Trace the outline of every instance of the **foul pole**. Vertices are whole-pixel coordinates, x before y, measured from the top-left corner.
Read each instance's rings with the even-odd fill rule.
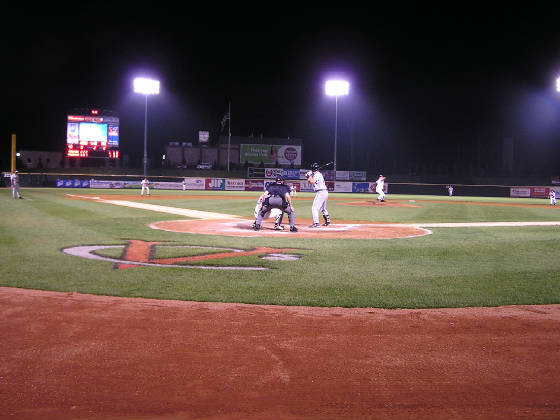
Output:
[[[16,134],[12,134],[11,139],[11,173],[13,173],[16,169],[16,158],[15,160],[16,154]]]

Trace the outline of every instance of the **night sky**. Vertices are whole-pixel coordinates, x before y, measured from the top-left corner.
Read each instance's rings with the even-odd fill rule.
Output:
[[[560,171],[560,95],[553,87],[560,73],[560,8],[487,10],[483,7],[463,9],[420,6],[390,10],[377,7],[354,9],[309,9],[273,5],[260,9],[213,5],[192,9],[187,14],[154,6],[144,13],[132,12],[121,3],[96,2],[85,6],[77,3],[40,8],[8,9],[2,29],[3,68],[7,68],[7,118],[3,128],[2,170],[9,166],[9,137],[16,132],[19,150],[64,151],[68,109],[92,107],[117,111],[121,119],[121,153],[129,155],[131,164],[139,164],[143,151],[144,97],[133,92],[132,79],[142,74],[161,80],[162,94],[148,99],[148,154],[158,162],[168,141],[197,141],[199,130],[209,130],[214,144],[220,133],[220,121],[231,101],[232,135],[303,138],[304,162],[325,162],[333,159],[335,100],[324,95],[324,81],[335,74],[350,80],[350,96],[339,99],[338,170],[352,169],[397,174],[428,174],[502,175],[502,145],[504,137],[514,138],[515,160],[513,175],[558,175]]]

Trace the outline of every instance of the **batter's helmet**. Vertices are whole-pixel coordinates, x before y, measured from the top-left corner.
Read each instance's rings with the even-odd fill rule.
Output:
[[[311,169],[312,171],[316,171],[320,168],[319,167],[318,163],[312,163],[311,165]]]
[[[283,183],[284,181],[284,177],[281,175],[277,175],[275,179],[276,183]]]

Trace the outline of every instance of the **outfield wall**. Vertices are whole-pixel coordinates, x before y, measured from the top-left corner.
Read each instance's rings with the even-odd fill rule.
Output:
[[[269,179],[238,179],[216,178],[185,178],[181,181],[154,181],[150,182],[150,187],[156,190],[196,190],[251,191],[264,191],[267,185],[273,181]],[[91,179],[87,180],[79,179],[57,179],[56,184],[56,188],[90,188],[113,189],[140,189],[141,185],[140,181],[134,180],[129,181],[125,180],[107,180]],[[375,192],[376,183],[372,182],[342,182],[326,181],[327,188],[331,192],[362,193]],[[313,192],[313,186],[306,181],[286,181],[287,184],[295,187],[296,191]],[[384,191],[388,194],[388,184],[385,184]]]
[[[140,177],[123,175],[102,175],[91,179],[91,175],[65,174],[44,174],[20,173],[20,182],[22,187],[94,188],[123,189],[140,189]],[[252,178],[223,178],[191,177],[183,178],[164,176],[158,176],[150,177],[152,188],[162,190],[188,190],[263,191],[265,187],[277,173],[273,169],[267,171],[265,178],[258,179]],[[515,186],[454,184],[454,196],[478,196],[501,197],[537,198],[546,199],[551,189],[555,190],[560,198],[560,186]],[[386,193],[391,194],[425,195],[448,196],[448,185],[443,184],[394,182],[385,184]],[[328,191],[336,193],[370,193],[375,194],[375,182],[359,181],[327,181]],[[305,173],[295,169],[291,179],[287,179],[287,183],[295,186],[297,191],[312,192],[312,186],[304,179]],[[4,186],[9,188],[9,178],[4,178]]]

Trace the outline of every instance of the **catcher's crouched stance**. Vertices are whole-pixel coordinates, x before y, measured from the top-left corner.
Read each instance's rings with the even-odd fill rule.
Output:
[[[256,219],[253,225],[253,229],[257,231],[260,230],[263,217],[269,212],[275,209],[279,209],[281,211],[280,216],[285,212],[288,214],[290,227],[290,232],[297,232],[297,228],[295,226],[295,211],[292,205],[290,194],[290,187],[284,184],[284,178],[281,176],[277,176],[275,182],[268,185],[265,192],[261,197],[262,201],[262,205],[259,211],[256,212]],[[278,217],[275,227],[279,226],[278,220],[282,218]]]

